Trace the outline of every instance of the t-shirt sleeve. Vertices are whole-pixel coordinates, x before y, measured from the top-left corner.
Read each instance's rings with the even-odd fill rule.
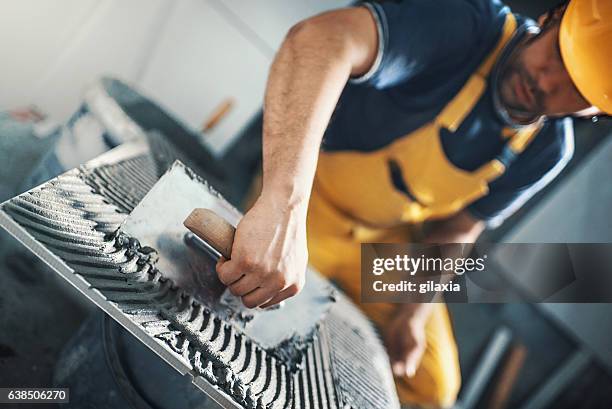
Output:
[[[490,229],[498,226],[559,175],[574,154],[574,143],[573,124],[570,117],[545,126],[530,145],[517,159],[501,177],[490,184],[490,191],[488,195],[471,204],[467,209],[475,217],[486,222]]]
[[[477,46],[491,19],[484,18],[486,13],[464,0],[404,0],[400,2],[386,2],[380,3],[368,2],[361,4],[370,10],[376,22],[378,31],[378,53],[372,66],[368,72],[359,77],[351,79],[352,83],[368,84],[380,89],[393,86],[415,77],[422,73],[434,74],[437,69],[448,70],[453,63],[460,66],[473,48]]]

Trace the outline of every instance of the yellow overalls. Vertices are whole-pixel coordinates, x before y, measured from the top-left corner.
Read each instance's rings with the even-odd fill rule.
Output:
[[[320,153],[309,209],[307,226],[310,262],[316,269],[336,282],[358,303],[360,298],[360,242],[408,242],[417,240],[415,233],[422,222],[451,216],[488,193],[488,184],[505,172],[505,166],[500,160],[494,159],[473,172],[460,169],[450,162],[443,150],[439,132],[442,127],[454,133],[485,91],[488,75],[500,52],[515,32],[517,24],[513,15],[508,14],[501,38],[495,48],[458,93],[432,122],[378,150],[371,152],[344,151]],[[460,376],[456,346],[447,310],[444,304],[437,304],[427,325],[427,348],[420,367],[414,377],[395,379],[401,402],[440,407],[449,406],[454,402],[460,386]],[[516,154],[523,151],[541,127],[534,124],[518,131],[505,128],[503,136],[507,138],[507,147]],[[392,304],[361,304],[362,308],[379,327],[389,321],[398,305]],[[408,192],[400,192],[392,180],[390,167],[400,173]]]

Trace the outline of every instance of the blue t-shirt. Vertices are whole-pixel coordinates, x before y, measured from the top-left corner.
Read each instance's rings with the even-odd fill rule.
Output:
[[[369,151],[379,149],[417,129],[434,118],[457,93],[499,41],[508,8],[495,0],[404,0],[400,2],[368,3],[364,4],[372,13],[377,23],[379,35],[378,55],[370,71],[359,78],[354,78],[345,88],[324,137],[323,149],[329,151],[346,150]],[[524,152],[513,162],[502,176],[490,183],[488,195],[469,205],[469,212],[492,227],[498,225],[559,174],[573,154],[573,126],[570,118],[548,121]],[[446,154],[454,165],[465,170],[474,170],[497,156],[503,148],[506,141],[501,135],[505,124],[494,107],[491,80],[483,95],[455,133],[442,130],[441,139]],[[509,43],[504,52],[506,56],[520,39],[520,34]],[[518,25],[523,28],[532,23],[517,14]]]

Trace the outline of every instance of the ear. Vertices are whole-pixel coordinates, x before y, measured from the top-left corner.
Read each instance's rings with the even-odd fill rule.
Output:
[[[553,23],[560,22],[563,16],[566,6],[564,5],[548,11],[538,17],[538,26],[543,27],[546,25]]]

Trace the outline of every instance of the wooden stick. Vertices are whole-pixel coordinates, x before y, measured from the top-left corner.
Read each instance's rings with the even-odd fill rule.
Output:
[[[491,396],[489,408],[492,409],[503,409],[507,406],[510,395],[518,377],[518,375],[523,366],[527,351],[526,347],[522,344],[517,344],[512,347],[505,362],[501,370],[497,384]]]
[[[205,132],[212,130],[225,116],[227,116],[234,105],[234,98],[228,98],[221,103],[213,112],[208,118],[205,122],[202,128],[202,131]]]

